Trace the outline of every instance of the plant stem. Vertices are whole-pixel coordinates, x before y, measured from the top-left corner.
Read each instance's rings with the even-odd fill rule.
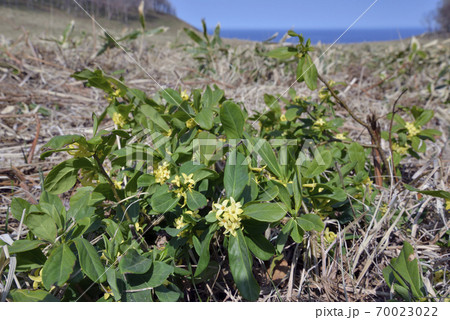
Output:
[[[335,93],[333,89],[323,77],[319,73],[318,76],[319,79],[327,88],[336,101],[342,108],[346,110],[349,115],[357,122],[365,128],[367,129],[370,135],[373,142],[377,142],[373,145],[376,148],[385,168],[385,170],[389,167],[383,150],[377,138],[377,134],[373,128],[367,123],[362,120],[357,116],[353,112],[347,104]]]
[[[125,206],[120,202],[122,201],[118,194],[113,181],[111,179],[108,174],[105,170],[100,160],[97,155],[98,154],[94,154],[94,158],[100,170],[100,173],[105,177],[112,189],[115,198],[118,203],[121,207],[126,218],[129,222],[133,222],[132,221],[127,212]]]

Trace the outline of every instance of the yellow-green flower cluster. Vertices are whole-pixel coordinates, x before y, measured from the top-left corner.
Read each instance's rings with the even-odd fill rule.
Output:
[[[186,198],[186,191],[191,191],[195,186],[195,181],[193,178],[193,173],[187,175],[184,173],[182,173],[181,177],[177,174],[171,182],[173,185],[177,187],[178,188],[173,190],[177,195],[178,198],[182,197]]]
[[[220,203],[213,204],[213,208],[215,212],[216,218],[219,222],[219,226],[226,228],[224,234],[230,233],[231,235],[236,236],[236,230],[242,228],[241,223],[241,219],[242,219],[241,215],[243,211],[240,206],[242,206],[240,202],[236,202],[232,196],[229,200],[227,199]]]
[[[185,122],[186,126],[188,129],[192,129],[192,128],[196,127],[197,124],[194,118],[191,118],[189,119]]]
[[[183,101],[185,101],[189,100],[189,95],[187,94],[187,90],[185,90],[181,92],[181,97]]]
[[[314,128],[321,129],[325,126],[326,122],[321,118],[319,118],[314,122],[313,127]]]
[[[169,163],[165,162],[163,162],[162,165],[158,165],[157,169],[154,171],[155,181],[157,183],[163,184],[170,178],[170,174]]]
[[[411,138],[415,136],[420,133],[420,126],[419,128],[414,125],[413,123],[407,122],[406,122],[405,126],[408,131],[408,138]]]
[[[112,118],[113,122],[118,126],[116,127],[122,128],[127,122],[127,118],[125,116],[118,112],[114,112]]]
[[[191,221],[185,221],[183,215],[179,217],[174,221],[175,228],[179,230],[184,228],[186,226],[195,224],[195,222]],[[198,214],[198,210],[196,211],[187,210],[183,213],[189,215],[194,218],[196,219],[200,219],[202,217]],[[183,230],[182,232],[178,233],[177,237],[183,237],[187,234],[188,230]]]
[[[324,232],[324,238],[327,244],[331,244],[337,237],[337,235],[332,231],[330,231],[328,227],[327,227]]]
[[[392,146],[392,151],[396,152],[400,155],[403,155],[407,153],[408,149],[408,147],[403,147],[396,143],[393,143]]]
[[[287,121],[286,115],[283,113],[282,115],[281,113],[280,120],[280,121],[284,121],[282,122]]]
[[[84,145],[80,145],[78,142],[71,144],[67,147],[73,150],[66,151],[68,152],[68,153],[76,158],[87,157],[93,155],[93,152],[90,152]]]
[[[336,135],[335,138],[339,140],[345,140],[346,138],[344,134],[340,133]]]

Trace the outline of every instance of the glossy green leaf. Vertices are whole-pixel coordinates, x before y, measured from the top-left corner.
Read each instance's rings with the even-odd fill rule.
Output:
[[[232,197],[236,200],[238,200],[249,180],[248,167],[246,163],[245,156],[235,150],[229,154],[226,164],[224,172],[224,184],[227,197]]]
[[[285,244],[288,239],[288,238],[296,224],[294,219],[291,218],[282,228],[278,235],[276,243],[276,249],[277,253],[281,253],[283,251]]]
[[[95,248],[86,240],[82,238],[77,238],[74,240],[78,253],[78,257],[81,267],[83,271],[92,281],[101,283],[106,281],[105,269]]]
[[[13,244],[8,248],[9,254],[15,254],[21,252],[25,252],[30,251],[37,248],[45,243],[44,241],[36,240],[17,240],[13,242]]]
[[[324,228],[324,224],[320,216],[313,214],[305,214],[295,219],[297,223],[304,231],[309,231],[314,230],[319,232],[323,230]]]
[[[275,250],[272,244],[261,234],[254,234],[256,235],[245,236],[245,239],[248,247],[253,254],[258,258],[262,260],[266,261],[273,257],[274,253],[275,255]]]
[[[222,123],[226,135],[228,139],[240,139],[242,136],[244,127],[245,119],[240,107],[236,104],[230,101],[225,101],[220,109],[220,119]]]
[[[314,90],[317,88],[317,84],[318,74],[316,67],[311,58],[309,55],[306,55],[305,58],[302,68],[302,72],[305,82],[310,90]]]
[[[251,301],[256,301],[259,296],[260,288],[252,273],[252,260],[244,237],[242,231],[238,229],[235,236],[230,236],[228,246],[228,255],[230,267],[233,278],[240,293],[244,299]]]
[[[272,50],[267,53],[266,56],[282,60],[285,60],[290,58],[296,55],[297,54],[297,50],[295,48],[284,46],[280,47],[279,47]]]
[[[43,290],[38,290],[18,289],[12,289],[9,294],[14,302],[59,302],[59,300],[54,296],[48,292]]]
[[[76,257],[72,252],[67,244],[62,244],[52,250],[48,259],[44,265],[42,273],[42,280],[44,285],[47,290],[50,290],[52,286],[62,286],[69,278],[73,270],[76,261]]]
[[[93,165],[87,158],[73,158],[60,163],[52,169],[45,179],[44,184],[45,190],[53,194],[60,194],[65,192],[69,190],[73,187],[76,182],[77,178],[78,170],[82,168],[88,169],[92,169]]]
[[[126,252],[126,254],[120,259],[119,266],[121,273],[143,274],[147,272],[150,268],[152,264],[152,260],[144,257],[140,255],[135,249],[131,249]]]
[[[202,208],[206,206],[207,204],[207,199],[204,195],[197,191],[193,190],[186,192],[187,198],[187,206],[188,206],[190,210],[194,211]]]
[[[173,209],[178,203],[179,199],[171,192],[166,192],[168,193],[160,194],[156,194],[152,196],[151,201],[151,205],[153,209],[154,210],[160,213],[165,213]]]
[[[417,299],[419,299],[425,296],[425,290],[417,259],[415,256],[413,247],[408,242],[404,242],[404,245],[398,258],[393,258],[390,264],[383,270],[383,274],[388,285],[392,286],[395,280],[403,289],[402,295],[405,299],[410,300],[409,297],[411,295]],[[408,295],[404,294],[408,291]]]
[[[255,203],[248,206],[244,208],[243,214],[249,217],[259,221],[268,222],[276,222],[282,219],[286,215],[287,211],[285,205],[281,203]]]
[[[57,229],[55,224],[53,220],[49,215],[45,214],[30,213],[25,220],[25,223],[29,229],[33,232],[33,234],[39,238],[52,242],[54,242],[56,238],[57,234]]]

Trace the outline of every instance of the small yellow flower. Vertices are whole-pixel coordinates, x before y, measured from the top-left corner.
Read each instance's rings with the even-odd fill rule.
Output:
[[[165,136],[170,137],[172,135],[173,131],[172,129],[169,129],[169,131],[161,133]]]
[[[229,200],[227,199],[220,203],[213,204],[213,207],[216,211],[216,217],[219,222],[218,225],[225,228],[224,234],[229,233],[236,237],[236,230],[241,228],[241,215],[244,211],[240,208],[242,206],[240,202],[236,202],[232,196]]]
[[[139,222],[136,222],[135,224],[135,228],[137,232],[143,232],[144,230],[142,226],[140,226]]]
[[[187,175],[184,173],[182,173],[182,176],[184,180],[184,184],[190,186],[192,186],[192,188],[195,184],[195,180],[193,178],[193,173],[189,174],[191,175]]]
[[[345,140],[346,138],[344,134],[340,133],[336,135],[335,138],[339,140]]]
[[[446,210],[450,210],[450,199],[447,199],[445,203],[446,203]]]
[[[317,183],[313,183],[309,184],[304,184],[301,186],[311,188],[313,191],[315,187],[316,187]]]
[[[408,131],[408,138],[411,138],[415,136],[421,132],[420,127],[416,127],[413,123],[407,122],[406,122],[405,126]]]
[[[280,121],[284,121],[282,122],[287,121],[287,119],[285,115],[286,114],[281,114],[280,119]]]
[[[170,177],[170,170],[168,169],[169,165],[169,163],[165,162],[163,162],[163,164],[159,166],[158,167],[155,171],[154,173],[155,177],[155,182],[157,183],[164,184]]]
[[[186,123],[185,122],[187,128],[191,129],[195,127],[196,127],[197,124],[194,118],[191,118],[187,120]]]
[[[113,180],[114,185],[116,189],[121,190],[122,188],[122,183],[121,181]]]
[[[319,127],[321,127],[325,125],[327,123],[321,118],[317,119],[314,123],[314,126]]]
[[[327,227],[324,232],[324,238],[327,243],[330,244],[337,238],[337,236],[334,232],[330,231],[328,227]]]
[[[39,285],[42,284],[42,274],[43,268],[39,269],[36,269],[34,272],[34,274],[29,274],[29,278],[33,281],[33,288],[34,290],[38,289]]]
[[[408,147],[403,147],[396,143],[393,143],[392,145],[392,149],[393,151],[398,153],[399,155],[403,155],[407,153]]]
[[[71,144],[67,147],[72,149],[74,150],[67,151],[68,153],[76,158],[84,157],[88,157],[93,155],[93,152],[88,151],[88,150],[84,145],[80,145],[78,142]]]
[[[114,295],[111,288],[108,286],[104,288],[103,289],[105,293],[104,294],[104,300],[107,300],[110,296],[114,296]]]
[[[179,188],[181,184],[180,176],[176,175],[172,181],[170,182],[175,185]]]
[[[183,101],[185,101],[189,100],[189,95],[187,94],[187,90],[185,90],[181,92],[181,96]]]
[[[194,218],[199,219],[202,217],[198,214],[198,210],[194,211],[194,212],[190,210],[188,210],[184,212],[186,213],[184,214],[188,214],[192,216]]]
[[[324,88],[321,88],[318,95],[320,100],[322,101],[327,99],[329,97],[329,93],[327,89],[328,88],[322,87]]]
[[[176,229],[181,229],[185,227],[188,224],[184,222],[183,217],[182,215],[181,217],[180,217],[176,219],[175,220],[175,225]]]
[[[122,128],[127,122],[127,118],[120,113],[118,112],[114,112],[112,118],[113,122],[118,126],[116,127]]]

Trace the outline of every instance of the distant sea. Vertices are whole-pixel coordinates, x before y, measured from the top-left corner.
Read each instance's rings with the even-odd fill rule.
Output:
[[[344,34],[339,40],[338,43],[355,43],[381,41],[399,40],[421,34],[426,32],[426,28],[401,28],[399,29],[351,29]],[[223,29],[221,32],[221,36],[225,38],[233,38],[245,40],[262,41],[266,40],[276,33],[278,32],[278,36],[271,41],[278,42],[288,30],[287,29],[283,30],[239,29]],[[302,33],[305,38],[310,38],[312,43],[315,44],[319,42],[330,44],[340,37],[345,30],[345,29],[316,30],[312,29],[294,29],[295,32]],[[289,42],[296,42],[296,40],[292,38],[286,41]]]

